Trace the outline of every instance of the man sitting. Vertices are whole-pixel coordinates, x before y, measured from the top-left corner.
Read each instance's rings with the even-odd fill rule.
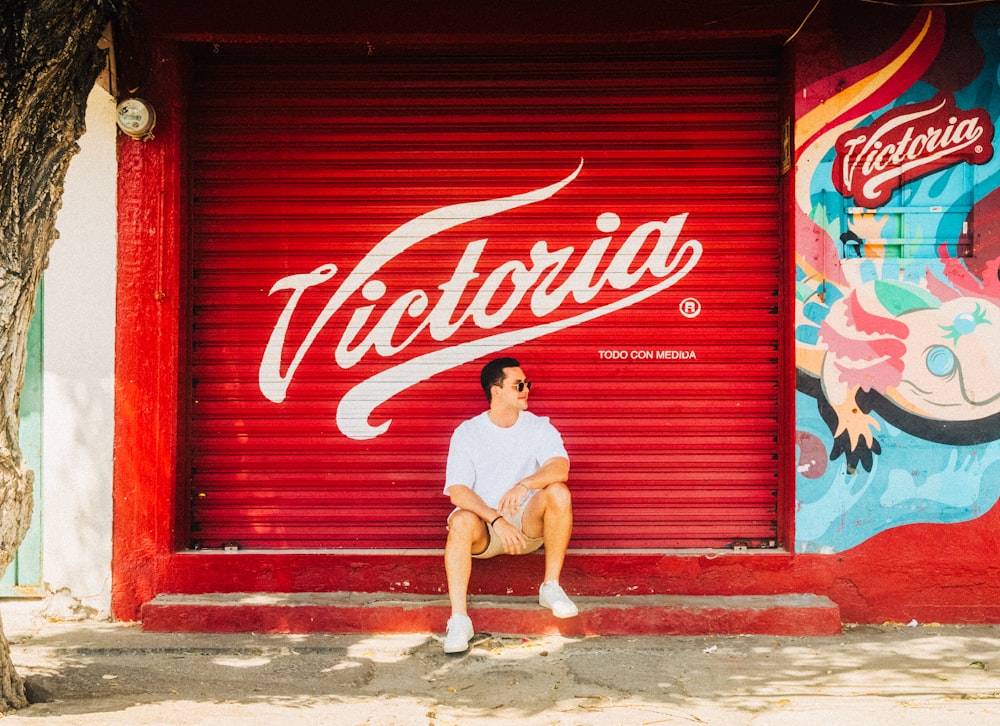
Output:
[[[574,617],[579,611],[558,583],[572,529],[571,495],[567,486],[569,459],[559,433],[547,418],[527,412],[530,384],[516,359],[500,358],[489,362],[481,371],[480,381],[490,409],[460,424],[452,435],[447,463],[445,491],[456,508],[449,517],[445,562],[452,614],[448,622],[444,648],[447,653],[465,652],[474,632],[467,610],[467,592],[473,558],[483,559],[502,554],[527,554],[545,545],[545,575],[539,590],[539,603],[561,618]]]

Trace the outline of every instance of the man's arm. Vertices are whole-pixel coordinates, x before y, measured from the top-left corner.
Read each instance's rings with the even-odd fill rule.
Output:
[[[491,521],[505,511],[512,514],[519,508],[521,500],[533,489],[543,489],[553,483],[564,483],[568,480],[569,460],[563,457],[553,457],[545,462],[535,473],[517,482],[502,498],[497,509],[490,508],[469,486],[455,484],[448,488],[451,503],[455,506],[472,512],[485,521]],[[513,507],[505,507],[505,500],[513,500]]]
[[[564,457],[554,457],[547,460],[534,474],[521,480],[518,484],[522,484],[529,489],[543,489],[553,483],[564,483],[568,481],[569,467],[569,460]]]
[[[447,490],[452,504],[457,507],[466,510],[471,511],[485,521],[489,522],[499,516],[499,512],[488,506],[479,495],[466,485],[454,484]]]
[[[500,512],[488,506],[477,493],[467,486],[458,484],[450,486],[448,492],[452,504],[459,508],[473,512],[485,522],[492,522],[502,516]],[[523,551],[527,543],[525,536],[501,517],[494,527],[494,531],[501,542],[506,553],[510,554]],[[509,525],[504,527],[503,523]]]
[[[554,457],[545,461],[541,467],[533,474],[519,481],[501,497],[497,510],[502,514],[512,514],[516,512],[524,498],[533,489],[542,490],[551,484],[564,483],[568,480],[569,462],[565,457]]]

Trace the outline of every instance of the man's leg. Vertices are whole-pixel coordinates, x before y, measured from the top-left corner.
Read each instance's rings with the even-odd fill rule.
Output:
[[[558,581],[561,573],[572,530],[572,503],[569,488],[562,484],[552,484],[535,494],[528,503],[522,519],[522,530],[527,537],[534,538],[543,537],[545,553],[545,581]]]
[[[467,612],[467,592],[472,563],[472,554],[483,551],[489,542],[485,524],[477,515],[464,510],[459,510],[453,514],[449,522],[449,533],[445,550],[445,562],[452,613],[448,621],[444,643],[445,653],[458,653],[466,651],[474,634],[474,629]]]
[[[453,514],[449,522],[449,531],[445,551],[445,564],[452,615],[467,615],[467,592],[472,564],[472,554],[482,552],[488,544],[486,525],[477,515],[465,510],[459,510]]]
[[[539,604],[550,609],[556,617],[566,618],[578,615],[578,608],[568,597],[559,584],[559,580],[572,529],[572,512],[571,497],[568,487],[562,484],[552,484],[533,496],[526,507],[522,522],[522,530],[526,536],[534,538],[542,537],[545,548],[545,577],[539,589]]]

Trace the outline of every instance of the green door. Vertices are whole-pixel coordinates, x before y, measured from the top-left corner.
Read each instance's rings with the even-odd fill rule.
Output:
[[[35,474],[33,490],[34,504],[29,531],[0,582],[0,597],[27,597],[40,596],[42,588],[41,475],[42,431],[43,347],[43,302],[42,285],[39,285],[36,301],[35,313],[29,328],[25,379],[20,401],[20,444],[28,465]]]

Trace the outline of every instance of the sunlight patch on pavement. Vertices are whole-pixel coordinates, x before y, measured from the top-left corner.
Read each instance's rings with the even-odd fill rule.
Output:
[[[429,636],[425,634],[387,634],[364,638],[346,648],[348,657],[363,658],[379,663],[396,663],[404,660],[410,656],[412,650],[426,642]]]
[[[212,662],[217,665],[234,668],[250,668],[266,666],[271,663],[271,658],[263,656],[249,656],[245,657],[233,656],[222,656],[214,658]]]
[[[331,667],[323,669],[321,673],[329,673],[333,672],[359,668],[363,665],[357,662],[349,661],[343,661]]]

